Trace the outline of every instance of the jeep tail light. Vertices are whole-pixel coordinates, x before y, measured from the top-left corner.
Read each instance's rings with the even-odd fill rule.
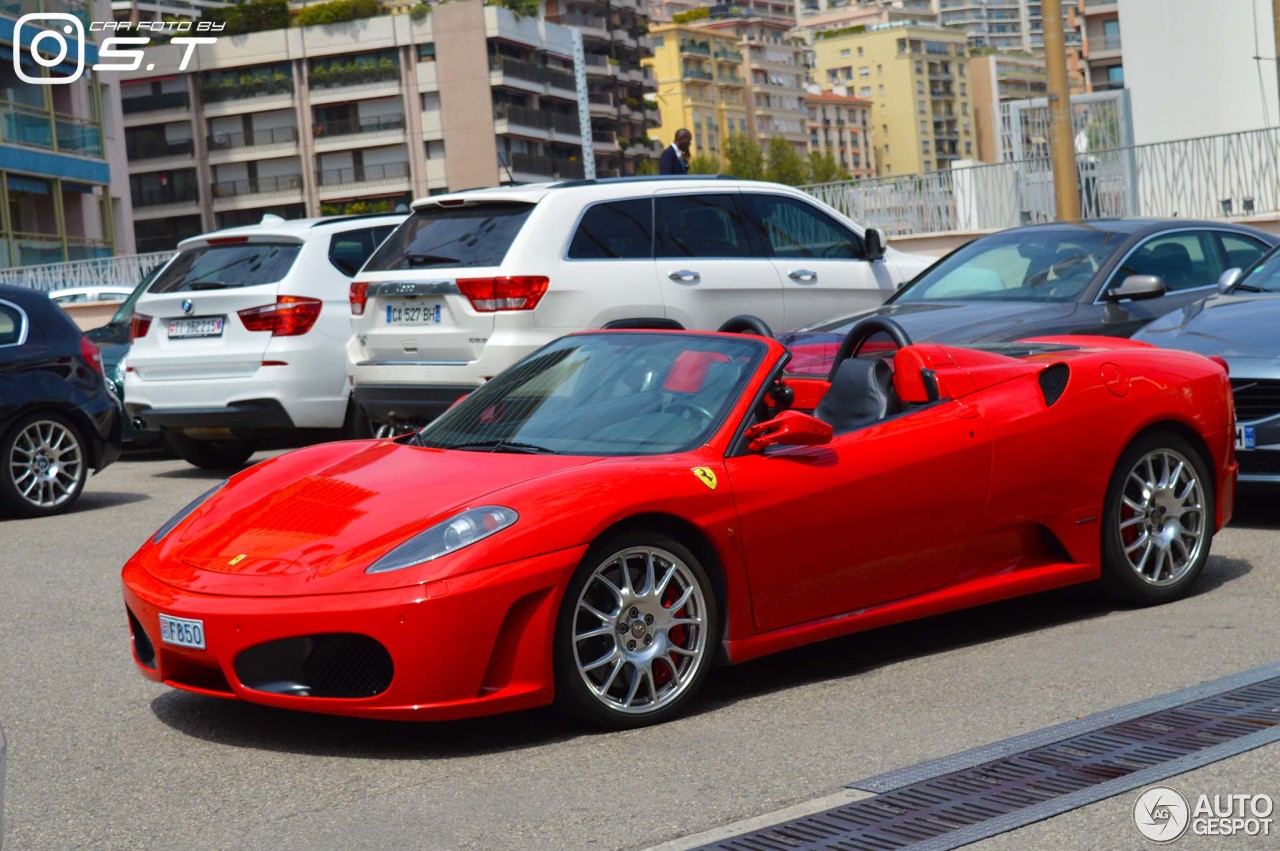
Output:
[[[98,346],[86,337],[82,335],[81,340],[81,354],[83,358],[93,371],[100,376],[105,378],[105,372],[101,352]]]
[[[252,331],[270,331],[273,336],[294,336],[307,333],[314,325],[321,312],[322,302],[316,299],[292,296],[278,296],[276,303],[237,311],[245,329]]]
[[[354,282],[350,284],[349,295],[349,301],[351,308],[352,316],[363,316],[367,302],[369,284],[366,282]]]
[[[479,312],[526,310],[534,309],[548,289],[549,279],[543,276],[502,276],[504,277],[460,279],[455,281],[461,293],[468,298],[473,308]]]
[[[130,325],[129,338],[131,342],[146,336],[152,323],[153,317],[135,312],[132,316]]]

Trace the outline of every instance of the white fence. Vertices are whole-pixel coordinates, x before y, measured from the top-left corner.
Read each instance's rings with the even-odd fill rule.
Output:
[[[171,258],[176,252],[170,251],[31,266],[0,269],[0,284],[20,286],[48,292],[66,288],[104,285],[129,286],[135,285],[153,268]]]
[[[1082,217],[1103,218],[1118,216],[1212,218],[1280,210],[1280,129],[1274,128],[1139,146],[1097,150],[1077,156]],[[991,165],[964,162],[949,170],[918,175],[813,185],[802,188],[863,224],[880,227],[892,235],[1005,228],[1055,219],[1052,171],[1048,158],[1036,158]]]

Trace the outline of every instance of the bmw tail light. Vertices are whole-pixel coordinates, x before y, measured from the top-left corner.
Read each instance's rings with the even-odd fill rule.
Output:
[[[321,312],[322,302],[316,299],[292,296],[278,296],[276,303],[238,311],[238,315],[246,329],[250,331],[270,331],[273,336],[295,336],[305,334],[313,327]]]
[[[93,371],[105,378],[105,372],[101,352],[98,346],[86,337],[82,335],[81,340],[81,354],[83,358]]]
[[[367,302],[369,284],[366,282],[354,282],[350,284],[349,297],[349,301],[351,308],[352,316],[363,316]]]
[[[129,338],[131,342],[146,336],[152,323],[153,317],[135,312],[132,316],[130,325]]]
[[[530,310],[534,309],[548,289],[549,279],[543,276],[505,276],[490,278],[457,279],[456,283],[461,293],[468,298],[473,308],[478,312]]]

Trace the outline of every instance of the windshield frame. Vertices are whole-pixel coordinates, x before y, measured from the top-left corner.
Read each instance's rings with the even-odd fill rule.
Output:
[[[1280,288],[1270,289],[1259,287],[1255,290],[1241,289],[1241,285],[1254,286],[1248,283],[1248,279],[1265,266],[1272,259],[1280,260],[1280,244],[1277,244],[1264,253],[1248,266],[1243,269],[1238,277],[1227,290],[1225,294],[1235,294],[1239,292],[1245,295],[1280,295]],[[1280,268],[1277,272],[1276,282],[1280,286]]]
[[[722,455],[731,436],[746,413],[768,374],[788,352],[774,340],[746,335],[728,335],[704,332],[653,330],[612,330],[573,333],[548,343],[472,392],[411,437],[410,444],[448,451],[472,451],[461,446],[498,452],[510,446],[510,455],[541,446],[554,451],[544,453],[578,458],[649,457],[686,454],[703,446],[718,446]],[[478,435],[457,430],[446,439],[433,440],[434,431],[445,435],[453,422],[478,421],[495,405],[512,397],[508,390],[518,390],[555,367],[556,363],[528,376],[520,376],[521,368],[561,348],[570,354],[581,349],[573,343],[594,338],[622,339],[627,337],[652,339],[655,352],[661,354],[662,341],[682,339],[691,341],[722,342],[722,346],[696,345],[684,350],[723,353],[732,348],[747,359],[742,361],[742,370],[705,426],[684,442],[651,446],[620,444],[620,449],[609,451],[588,451],[551,444],[537,436],[522,433],[529,419],[519,420],[508,436],[493,440],[477,440]],[[587,358],[606,356],[634,362],[638,348],[625,351],[587,353]],[[571,394],[572,410],[581,417],[581,401]],[[653,388],[663,395],[673,393],[663,384]],[[564,413],[552,411],[544,417],[552,422]],[[663,380],[669,380],[676,361],[672,360]],[[550,394],[530,414],[536,414]],[[639,397],[639,391],[620,398]],[[603,398],[600,406],[611,400]],[[475,429],[474,422],[465,427]],[[585,380],[595,381],[594,375]]]

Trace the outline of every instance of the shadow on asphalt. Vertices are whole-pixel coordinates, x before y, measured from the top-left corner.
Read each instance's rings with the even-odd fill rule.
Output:
[[[153,473],[153,477],[169,479],[203,480],[220,481],[238,472],[244,468],[210,470],[188,465],[182,468]]]
[[[152,498],[149,494],[133,492],[120,492],[86,489],[77,503],[68,513],[73,514],[85,511],[100,509],[150,500]]]
[[[461,721],[418,723],[343,718],[275,709],[172,690],[154,699],[150,705],[158,720],[185,735],[229,746],[308,755],[370,759],[437,759],[531,748],[602,732],[549,708]],[[1091,586],[1076,586],[825,641],[736,666],[714,670],[692,712],[698,716],[754,696],[857,675],[918,657],[933,655],[1066,624],[1102,618],[1118,609]],[[1190,601],[1248,574],[1253,568],[1246,560],[1211,558]]]

